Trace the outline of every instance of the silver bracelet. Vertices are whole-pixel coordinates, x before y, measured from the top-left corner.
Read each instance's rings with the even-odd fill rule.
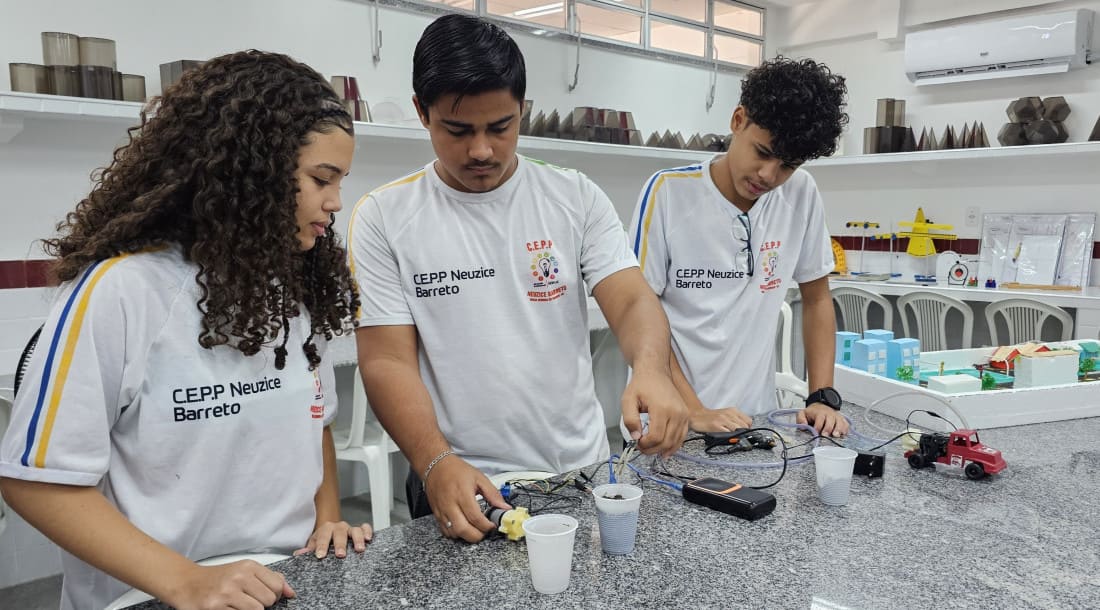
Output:
[[[442,460],[446,457],[453,454],[453,450],[449,449],[444,451],[435,457],[429,464],[426,468],[423,475],[422,480],[425,484],[428,477],[433,468]]]

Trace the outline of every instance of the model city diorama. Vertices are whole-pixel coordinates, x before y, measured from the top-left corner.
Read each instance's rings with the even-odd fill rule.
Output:
[[[945,367],[945,361],[931,362],[927,358],[937,353],[925,354],[923,368],[919,340],[911,338],[894,338],[894,333],[886,330],[867,330],[862,337],[857,333],[842,331],[836,333],[836,364],[904,383],[918,385],[943,394],[956,394],[1013,388],[1018,389],[1070,384],[1100,380],[1100,342],[1087,340],[1046,344],[1034,343],[966,351],[986,354],[968,367]]]

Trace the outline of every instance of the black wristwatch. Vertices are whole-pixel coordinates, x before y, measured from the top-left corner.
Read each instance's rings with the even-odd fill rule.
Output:
[[[840,410],[842,403],[842,399],[838,391],[831,387],[824,387],[813,392],[804,400],[807,407],[815,403],[822,403],[838,411]]]

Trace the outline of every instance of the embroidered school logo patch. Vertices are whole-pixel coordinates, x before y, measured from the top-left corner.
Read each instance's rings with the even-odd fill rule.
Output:
[[[315,394],[310,409],[311,419],[323,419],[325,410],[324,403],[324,394],[319,372],[315,370],[313,371],[314,383],[314,390]]]
[[[531,255],[529,268],[525,271],[530,282],[530,287],[527,293],[529,300],[533,302],[544,302],[558,299],[567,292],[567,287],[562,281],[560,273],[561,267],[558,257],[553,253],[553,240],[534,240],[525,244],[527,250]]]
[[[777,288],[781,285],[782,280],[778,276],[779,256],[777,248],[761,252],[760,263],[761,269],[764,273],[763,282],[759,285],[761,292],[768,292]]]

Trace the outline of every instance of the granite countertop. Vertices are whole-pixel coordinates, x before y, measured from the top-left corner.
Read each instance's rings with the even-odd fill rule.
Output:
[[[617,608],[710,606],[760,608],[1095,608],[1100,606],[1100,448],[1100,418],[981,431],[982,442],[1001,450],[1009,466],[1003,473],[971,482],[953,468],[910,470],[897,444],[891,445],[883,479],[855,478],[847,507],[828,507],[818,501],[813,464],[794,465],[773,491],[779,504],[772,514],[753,523],[687,503],[674,491],[646,481],[635,553],[617,558],[603,555],[590,495],[561,510],[579,519],[570,588],[560,595],[542,596],[531,588],[525,544],[497,538],[473,545],[442,539],[431,517],[379,531],[365,553],[344,559],[300,557],[273,564],[298,592],[298,599],[282,601],[275,607],[302,609],[365,608]],[[756,485],[770,482],[779,472],[699,464],[674,457],[667,465],[679,475],[705,475]],[[725,463],[775,458],[759,450],[721,459]],[[901,431],[898,421],[875,415],[876,422]],[[700,442],[693,442],[687,451],[702,458]],[[596,479],[607,480],[607,467],[596,468]],[[858,417],[857,426],[865,435],[873,432]]]

